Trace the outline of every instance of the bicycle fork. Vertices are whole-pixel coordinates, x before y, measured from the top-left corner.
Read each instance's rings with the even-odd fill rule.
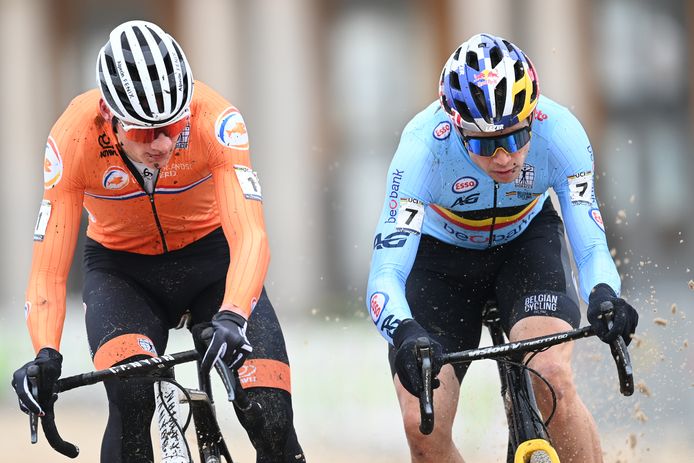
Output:
[[[498,362],[502,396],[509,429],[509,438],[507,458],[507,463],[560,463],[556,451],[552,446],[537,405],[529,372],[525,369],[511,363]],[[489,331],[494,345],[504,344],[505,340],[496,307],[487,307],[484,316],[484,322]],[[516,361],[522,362],[522,357]]]

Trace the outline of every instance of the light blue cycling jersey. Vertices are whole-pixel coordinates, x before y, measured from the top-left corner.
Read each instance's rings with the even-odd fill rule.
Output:
[[[386,196],[374,239],[374,248],[367,290],[367,303],[372,319],[383,336],[391,343],[393,332],[401,320],[412,317],[405,295],[405,283],[414,262],[421,234],[426,234],[446,243],[470,249],[483,249],[509,242],[521,234],[540,211],[551,187],[556,192],[578,272],[581,295],[586,302],[591,289],[598,283],[606,283],[619,295],[620,279],[608,248],[602,220],[594,192],[593,155],[591,146],[583,127],[568,109],[545,97],[541,97],[535,111],[529,151],[519,177],[512,183],[497,183],[472,162],[457,132],[453,130],[450,120],[437,101],[415,116],[404,129],[399,146],[388,170]]]

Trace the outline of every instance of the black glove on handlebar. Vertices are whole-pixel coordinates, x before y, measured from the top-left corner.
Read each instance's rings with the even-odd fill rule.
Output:
[[[601,283],[594,287],[589,297],[589,303],[587,311],[587,317],[595,333],[603,342],[610,343],[621,336],[627,345],[631,342],[631,337],[635,332],[639,317],[637,311],[629,304],[624,299],[617,297],[613,289],[607,284]],[[610,327],[601,307],[602,302],[610,302],[612,305],[612,325]]]
[[[228,310],[221,310],[214,315],[211,322],[196,324],[192,329],[195,345],[202,358],[200,370],[206,373],[210,371],[215,362],[220,359],[231,369],[240,368],[248,354],[252,353],[252,348],[246,336],[247,322],[243,316]]]
[[[432,351],[432,375],[433,379],[432,384],[434,388],[438,387],[440,383],[436,378],[442,366],[442,361],[443,349],[440,343],[431,338],[427,332],[418,322],[413,319],[407,319],[402,321],[396,329],[393,336],[394,346],[396,348],[395,361],[395,369],[400,381],[407,391],[415,396],[419,396],[423,386],[421,367],[418,360],[415,347],[417,339],[423,337],[428,339],[430,343]]]
[[[27,363],[13,373],[12,385],[18,397],[20,409],[25,413],[34,413],[43,417],[46,413],[52,413],[53,405],[55,401],[54,392],[54,387],[61,374],[62,359],[62,355],[54,349],[46,347],[40,350],[38,354],[34,360]],[[38,391],[37,398],[32,394],[28,371],[31,366],[35,366],[37,371],[36,380]]]

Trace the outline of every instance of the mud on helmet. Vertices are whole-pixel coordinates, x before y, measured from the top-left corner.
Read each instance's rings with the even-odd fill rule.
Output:
[[[455,50],[445,65],[441,74],[439,89],[440,104],[455,125],[461,129],[479,132],[493,132],[512,126],[531,115],[539,99],[539,85],[534,67],[523,51],[510,42],[502,38],[488,34],[479,34],[470,38]]]

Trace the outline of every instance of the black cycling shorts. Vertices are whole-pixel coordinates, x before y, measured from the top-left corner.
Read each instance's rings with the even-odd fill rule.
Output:
[[[524,317],[538,315],[558,317],[577,329],[580,321],[578,297],[569,262],[563,224],[548,198],[541,211],[514,241],[485,250],[472,250],[444,243],[426,235],[422,236],[415,261],[406,284],[406,297],[414,318],[449,352],[479,347],[482,326],[482,309],[488,300],[495,300],[499,309],[504,330],[508,334],[512,326]],[[469,364],[456,364],[455,368],[457,377],[461,382]],[[394,374],[394,350],[391,345],[389,352],[391,370]]]
[[[176,327],[186,310],[190,313],[192,324],[207,321],[219,310],[224,294],[229,261],[229,249],[221,228],[181,249],[158,255],[144,255],[111,250],[88,238],[85,246],[84,261],[85,279],[83,291],[87,332],[91,354],[97,369],[107,368],[128,358],[143,355],[160,355],[165,352],[170,329]],[[244,387],[263,386],[282,388],[289,391],[289,366],[283,334],[272,306],[264,290],[248,322],[247,336],[254,349],[239,372]]]

